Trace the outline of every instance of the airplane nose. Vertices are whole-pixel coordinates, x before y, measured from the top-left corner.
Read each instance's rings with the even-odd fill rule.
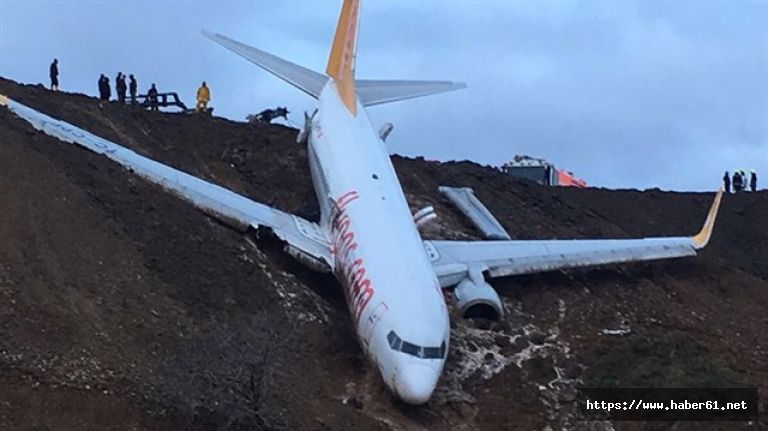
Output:
[[[409,364],[398,372],[395,380],[396,392],[404,401],[410,404],[422,404],[427,402],[431,396],[436,386],[439,375],[432,367],[426,365],[416,364]]]

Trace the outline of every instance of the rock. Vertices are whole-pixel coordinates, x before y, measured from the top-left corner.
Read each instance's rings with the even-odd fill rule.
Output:
[[[564,377],[570,379],[575,379],[581,376],[583,372],[582,368],[579,364],[571,362],[567,364],[564,370]]]
[[[493,322],[491,320],[483,318],[474,318],[472,319],[474,323],[476,328],[484,330],[490,330]]]
[[[494,340],[496,344],[497,345],[503,349],[504,348],[509,347],[511,343],[509,337],[501,335],[499,335],[494,338]]]
[[[517,353],[523,350],[529,346],[530,344],[526,337],[522,336],[518,336],[515,341],[511,346],[513,351]]]
[[[532,331],[529,335],[529,338],[531,343],[537,345],[543,345],[546,339],[546,335],[542,332],[535,330],[536,331]]]
[[[571,387],[565,387],[560,389],[557,393],[558,397],[558,401],[562,403],[572,403],[576,401],[577,396],[577,392],[575,388]]]
[[[548,383],[557,378],[557,376],[552,362],[550,358],[533,358],[523,363],[523,368],[527,375],[528,379],[542,385]]]

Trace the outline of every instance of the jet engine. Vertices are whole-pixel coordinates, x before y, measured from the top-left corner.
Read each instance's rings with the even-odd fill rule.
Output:
[[[464,278],[455,288],[453,292],[463,317],[468,318],[480,317],[495,321],[500,320],[503,315],[503,307],[500,298],[495,290],[481,277]]]

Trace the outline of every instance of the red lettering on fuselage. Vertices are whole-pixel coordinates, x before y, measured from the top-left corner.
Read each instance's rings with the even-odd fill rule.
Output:
[[[374,295],[375,291],[370,280],[366,275],[365,265],[363,259],[355,256],[358,245],[355,238],[355,233],[351,228],[351,221],[345,209],[350,203],[359,198],[358,193],[354,190],[346,193],[337,198],[331,213],[330,224],[332,240],[331,251],[335,256],[335,272],[337,277],[344,286],[347,302],[356,323],[358,322],[362,313]]]

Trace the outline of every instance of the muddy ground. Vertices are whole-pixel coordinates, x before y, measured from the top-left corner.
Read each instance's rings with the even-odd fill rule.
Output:
[[[575,416],[574,387],[581,384],[625,386],[758,386],[764,401],[768,380],[768,192],[725,197],[710,246],[695,258],[518,277],[495,281],[508,313],[499,323],[454,319],[451,351],[445,373],[433,399],[423,407],[405,406],[392,398],[358,348],[339,286],[332,278],[311,273],[282,254],[277,243],[248,244],[241,235],[97,155],[38,133],[6,110],[0,109],[0,430],[269,430],[426,429],[491,430],[600,429],[635,430],[762,429],[768,423],[579,422]],[[0,79],[0,93],[174,166],[216,182],[255,199],[311,218],[316,211],[304,148],[295,143],[295,128],[253,125],[204,116],[148,112],[138,108],[99,103],[83,95],[57,93]],[[430,237],[475,238],[478,234],[437,194],[437,185],[471,186],[514,238],[571,238],[693,234],[700,228],[713,194],[625,190],[546,188],[509,178],[494,169],[467,162],[438,163],[394,156],[395,165],[413,208],[433,203],[440,218]],[[625,329],[625,335],[602,335],[603,329]]]

